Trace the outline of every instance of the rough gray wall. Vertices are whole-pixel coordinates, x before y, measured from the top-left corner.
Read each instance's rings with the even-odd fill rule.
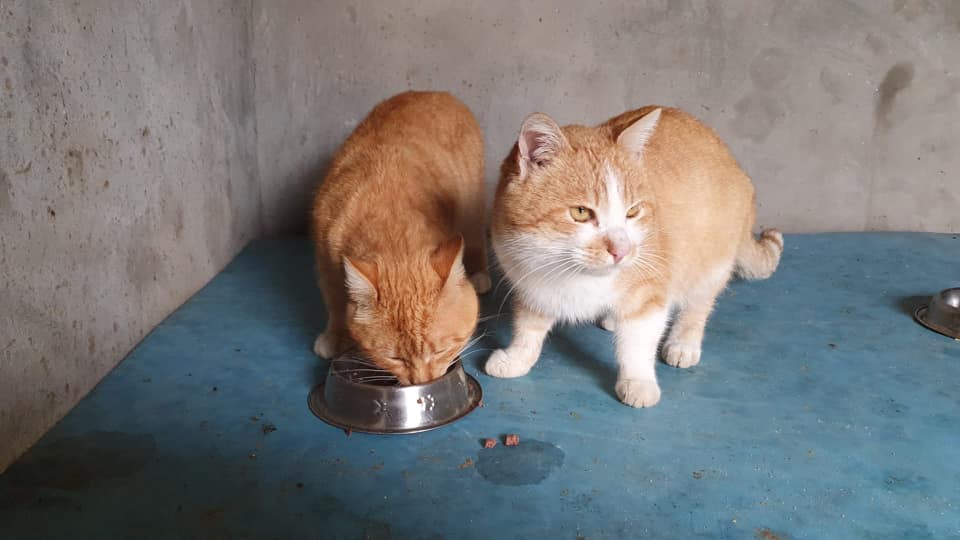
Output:
[[[220,270],[246,241],[260,232],[260,200],[256,174],[249,2],[190,0],[179,2],[101,0],[86,2],[0,1],[0,281],[0,471],[86,394],[151,328]]]
[[[258,148],[265,226],[274,232],[302,227],[309,199],[305,196],[338,144],[377,101],[408,88],[451,90],[473,108],[486,132],[488,181],[495,182],[496,167],[512,143],[523,116],[537,109],[564,123],[596,123],[622,111],[651,103],[679,106],[702,118],[725,138],[759,188],[759,222],[791,231],[876,230],[959,231],[960,219],[960,3],[956,0],[751,0],[608,1],[604,2],[490,0],[485,2],[316,0],[271,0],[255,3],[255,45]]]

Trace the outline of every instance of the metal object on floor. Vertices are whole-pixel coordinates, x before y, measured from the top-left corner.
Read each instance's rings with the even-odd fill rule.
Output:
[[[345,356],[332,361],[325,381],[313,388],[308,397],[308,404],[312,412],[323,421],[346,430],[379,434],[403,434],[423,432],[441,427],[462,418],[478,406],[482,398],[482,391],[478,382],[464,371],[461,361],[457,360],[443,377],[431,382],[419,385],[401,386],[391,374],[356,356]]]
[[[921,324],[929,329],[954,339],[960,340],[960,288],[950,288],[935,294],[927,305],[921,306],[914,311],[914,318]]]

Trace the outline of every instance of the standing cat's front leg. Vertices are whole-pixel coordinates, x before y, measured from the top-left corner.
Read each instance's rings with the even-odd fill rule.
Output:
[[[658,344],[667,323],[668,309],[662,302],[649,302],[638,310],[620,317],[616,324],[616,355],[619,366],[619,371],[615,389],[618,397],[623,403],[635,407],[651,407],[657,404],[662,394],[656,379],[655,370]]]
[[[515,302],[513,332],[513,340],[507,348],[494,351],[486,362],[485,369],[486,373],[492,376],[504,378],[518,377],[526,374],[538,360],[544,340],[552,327],[556,319],[541,314],[522,306],[520,302]]]

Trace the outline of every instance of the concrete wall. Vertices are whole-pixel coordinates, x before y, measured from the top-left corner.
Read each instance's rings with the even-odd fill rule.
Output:
[[[376,102],[407,88],[452,90],[474,109],[487,133],[489,182],[527,112],[545,111],[564,123],[595,123],[629,108],[653,102],[684,107],[715,127],[731,146],[759,187],[761,223],[795,231],[898,229],[934,231],[960,231],[960,3],[952,0],[869,0],[798,2],[785,0],[552,2],[409,0],[395,2],[288,0],[84,1],[0,0],[0,325],[0,470],[66,412],[153,326],[219,270],[247,240],[262,233],[303,230],[310,191],[336,147]]]
[[[876,230],[960,231],[960,3],[955,0],[868,0],[836,1],[746,0],[610,1],[602,2],[489,0],[482,2],[423,0],[397,2],[278,0],[258,2],[254,12],[258,146],[266,228],[275,231],[300,227],[309,201],[303,196],[320,174],[332,151],[376,102],[406,88],[451,90],[473,108],[486,132],[489,181],[513,140],[523,117],[534,110],[547,112],[563,123],[596,123],[626,109],[652,103],[680,106],[702,118],[725,138],[759,188],[759,222],[791,231]]]
[[[151,328],[215,274],[261,227],[254,147],[253,74],[249,52],[251,3],[205,0],[166,2],[115,0],[82,2],[0,1],[0,471],[86,394]]]

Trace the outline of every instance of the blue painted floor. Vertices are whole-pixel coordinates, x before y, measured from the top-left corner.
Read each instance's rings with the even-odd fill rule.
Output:
[[[202,291],[158,327],[126,360],[21,460],[0,477],[0,539],[65,538],[508,538],[959,538],[960,529],[960,344],[913,323],[910,310],[927,295],[960,282],[960,240],[954,235],[886,234],[790,235],[780,270],[769,281],[731,284],[708,327],[703,364],[685,371],[658,366],[664,397],[654,409],[638,410],[619,405],[612,393],[615,372],[610,336],[596,327],[564,328],[553,335],[538,366],[525,379],[497,380],[478,374],[487,351],[471,355],[466,363],[484,387],[486,406],[446,429],[410,436],[347,435],[318,421],[305,406],[308,391],[326,371],[309,350],[325,316],[312,278],[310,247],[304,238],[256,241]],[[509,316],[489,319],[484,348],[506,343]],[[519,433],[520,447],[481,449],[481,438]],[[504,288],[485,302],[485,315],[496,314]]]

